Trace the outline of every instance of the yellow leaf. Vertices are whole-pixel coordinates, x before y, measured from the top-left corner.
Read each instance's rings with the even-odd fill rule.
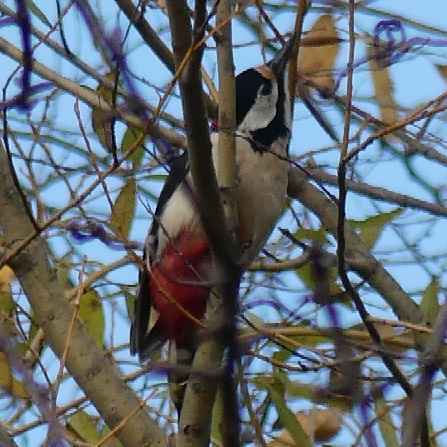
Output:
[[[13,397],[17,399],[27,400],[30,399],[28,392],[23,384],[14,378],[13,379],[12,386],[10,392]]]
[[[434,64],[436,68],[444,80],[447,81],[447,65],[438,64]]]
[[[9,292],[10,290],[11,283],[13,282],[14,276],[14,272],[7,266],[5,266],[0,269],[0,292]]]
[[[5,354],[1,352],[0,353],[0,387],[8,391],[10,390],[12,386],[12,382],[13,378],[11,368],[9,364],[8,360]]]
[[[437,279],[434,277],[424,292],[420,306],[421,311],[423,312],[430,322],[431,324],[435,324],[436,320],[438,316],[440,307],[438,299],[439,284]]]
[[[335,27],[334,21],[331,15],[322,15],[308,32],[304,40],[310,43],[314,41],[316,46],[303,46],[300,48],[298,65],[300,71],[305,75],[309,77],[317,84],[321,87],[330,88],[335,84],[332,76],[335,60],[338,54],[339,48],[339,41],[337,31]]]
[[[312,409],[309,413],[301,412],[296,413],[296,417],[309,438],[316,442],[325,442],[329,440],[333,437],[340,431],[342,422],[342,412],[336,408],[332,408],[330,409]],[[294,446],[296,445],[287,430],[284,430],[280,436],[281,437],[275,439],[276,444],[269,444],[269,446]]]
[[[369,66],[375,92],[375,98],[380,110],[381,120],[385,123],[389,125],[396,123],[398,119],[397,106],[394,100],[394,86],[390,76],[389,67],[382,65],[375,57],[375,50],[373,46],[368,46],[367,51],[369,62]]]
[[[81,295],[80,305],[78,315],[86,327],[89,333],[100,348],[103,348],[103,339],[105,324],[104,313],[100,296],[96,291],[91,290]]]
[[[130,178],[124,186],[117,197],[113,207],[112,213],[110,221],[110,226],[114,232],[118,235],[128,236],[135,212],[136,198],[136,183],[134,178]]]
[[[92,127],[100,142],[107,150],[111,150],[112,146],[112,114],[104,112],[100,109],[94,108],[92,112]],[[96,90],[100,99],[104,101],[111,106],[112,106],[114,92],[112,90],[100,82]],[[115,82],[116,78],[116,72],[110,72],[105,76],[112,81]]]
[[[7,357],[4,353],[0,352],[0,387],[8,393],[11,397],[24,400],[29,399],[29,395],[23,384],[16,379],[14,377]]]

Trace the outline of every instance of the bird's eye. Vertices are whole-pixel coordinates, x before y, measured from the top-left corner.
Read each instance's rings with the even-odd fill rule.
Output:
[[[265,82],[261,88],[260,93],[262,95],[268,95],[271,93],[272,89],[272,83],[270,82]]]

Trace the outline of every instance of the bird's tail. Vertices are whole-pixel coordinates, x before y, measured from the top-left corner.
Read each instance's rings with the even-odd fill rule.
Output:
[[[178,415],[178,421],[180,417],[191,366],[193,361],[196,349],[196,345],[195,342],[190,342],[187,346],[177,347],[175,342],[171,341],[169,344],[168,358],[170,363],[173,367],[168,374],[168,380],[170,396],[173,403],[176,408]]]

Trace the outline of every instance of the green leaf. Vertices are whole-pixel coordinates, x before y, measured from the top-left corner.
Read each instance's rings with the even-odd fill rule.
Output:
[[[9,292],[0,290],[0,324],[3,324],[6,329],[7,329],[8,333],[12,335],[16,333],[16,331],[13,316],[14,311],[15,307],[15,303],[11,293]]]
[[[134,313],[134,309],[135,295],[132,294],[127,291],[124,291],[124,293],[126,308],[129,319],[132,320],[133,318]]]
[[[216,447],[221,445],[222,437],[221,429],[222,419],[222,414],[223,408],[222,399],[221,388],[219,387],[214,404],[213,408],[213,412],[211,430],[211,438],[217,442],[213,443]]]
[[[91,290],[81,295],[80,305],[78,315],[86,327],[89,333],[95,341],[95,342],[102,350],[103,346],[103,340],[105,325],[105,321],[103,308],[100,296],[95,290]]]
[[[439,285],[438,280],[434,277],[427,287],[423,295],[421,303],[420,308],[431,324],[435,323],[438,315],[440,307],[438,299]]]
[[[398,446],[400,445],[396,435],[397,431],[396,427],[393,424],[390,414],[391,410],[391,406],[388,406],[385,401],[382,393],[380,389],[379,390],[380,396],[374,400],[375,412],[378,422],[380,432],[385,445],[391,447]]]
[[[344,303],[351,300],[346,294],[342,293],[342,290],[335,280],[338,276],[338,272],[336,267],[334,267],[329,269],[328,279],[329,283],[329,292],[331,296],[331,301],[334,303]],[[295,271],[307,289],[312,290],[316,290],[317,286],[313,269],[313,267],[309,262]]]
[[[390,212],[382,213],[378,215],[372,216],[362,221],[350,220],[351,225],[356,228],[361,230],[359,236],[362,241],[366,246],[369,249],[373,248],[379,237],[382,231],[386,225],[403,212],[403,208],[398,208]]]
[[[104,446],[111,447],[123,447],[123,445],[119,440],[114,437],[110,438],[109,437],[107,444],[104,444]],[[106,425],[100,430],[101,439],[105,438],[111,431],[111,429]],[[113,443],[112,445],[112,441],[113,439]]]
[[[306,433],[297,418],[289,408],[287,407],[284,396],[284,388],[282,383],[273,377],[271,377],[266,380],[258,381],[259,384],[262,384],[269,393],[271,400],[277,411],[279,420],[281,421],[284,427],[289,433],[296,445],[302,447],[311,447],[310,441]]]
[[[102,438],[97,428],[96,424],[92,421],[92,417],[83,411],[79,411],[72,415],[69,420],[67,424],[67,428],[74,432],[82,441],[90,443],[96,443],[100,442]]]
[[[325,244],[329,243],[329,240],[327,236],[327,231],[322,227],[317,229],[313,229],[299,228],[293,235],[299,240],[305,240]]]
[[[299,334],[287,335],[287,338],[282,340],[282,344],[286,347],[280,349],[274,353],[272,357],[275,361],[284,362],[288,360],[292,356],[294,351],[297,347],[292,344],[288,345],[287,340],[288,339],[299,343],[304,346],[316,346],[322,343],[330,343],[333,341],[331,337],[327,335],[321,334],[318,330],[314,330],[314,334]],[[288,326],[290,329],[295,328],[300,329],[298,328],[308,329],[308,325],[304,323]]]
[[[97,136],[100,143],[109,151],[112,147],[112,117],[110,113],[105,112],[100,109],[94,108],[92,112],[92,127]],[[100,82],[96,90],[101,100],[112,106],[114,91]],[[116,79],[116,72],[114,71],[106,74],[106,77],[114,82]]]
[[[33,314],[31,314],[31,322],[28,335],[28,339],[31,343],[33,341],[39,329],[39,328],[34,321],[33,316]]]
[[[26,0],[26,5],[28,10],[35,16],[45,25],[49,28],[52,28],[52,26],[45,15],[36,5],[32,0]]]
[[[117,197],[113,206],[112,213],[110,220],[110,226],[114,232],[118,235],[128,236],[135,212],[136,204],[136,183],[134,178],[129,178],[129,179],[122,189]]]
[[[143,142],[144,142],[144,138],[136,148],[133,147],[136,141],[140,138],[141,132],[132,127],[128,127],[123,137],[121,145],[121,151],[124,153],[132,148],[133,150],[132,154],[127,159],[132,162],[134,169],[138,168],[140,166],[144,153],[145,148]]]

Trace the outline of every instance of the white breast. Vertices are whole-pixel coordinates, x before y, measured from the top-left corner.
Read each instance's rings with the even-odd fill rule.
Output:
[[[249,232],[250,244],[244,254],[244,265],[248,266],[263,248],[283,210],[287,192],[287,185],[288,163],[277,157],[274,153],[286,157],[286,141],[278,141],[270,151],[262,154],[253,151],[250,145],[245,139],[237,137],[237,162],[239,170],[239,186],[237,196],[240,224],[244,230]]]
[[[261,154],[254,152],[249,143],[243,138],[239,136],[236,141],[239,184],[237,192],[237,198],[240,223],[248,233],[250,244],[244,253],[244,265],[249,265],[265,244],[277,221],[281,215],[286,197],[288,164],[272,153]],[[158,255],[162,252],[168,240],[167,234],[172,239],[185,227],[196,228],[199,232],[202,229],[194,201],[191,177],[189,173],[187,180],[170,198],[161,217],[161,227],[159,231]],[[286,140],[277,142],[272,151],[282,156],[286,156]],[[218,134],[212,134],[213,152],[213,159],[215,166],[218,160],[217,153],[217,142]]]

